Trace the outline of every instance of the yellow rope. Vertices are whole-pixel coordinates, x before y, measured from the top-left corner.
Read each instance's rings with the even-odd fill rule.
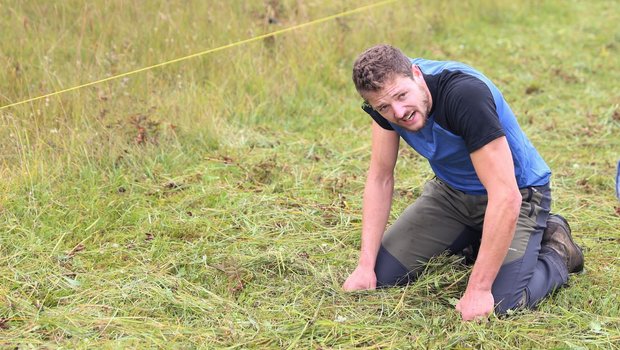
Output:
[[[236,42],[215,48],[196,53],[179,58],[156,64],[106,78],[65,89],[36,97],[13,103],[0,107],[0,110],[57,95],[67,92],[90,86],[112,80],[149,70],[196,57],[223,50],[263,39],[267,37],[274,36],[297,29],[353,14],[359,12],[365,11],[372,8],[382,6],[398,0],[385,0],[373,4],[364,6],[308,22],[290,27]]]

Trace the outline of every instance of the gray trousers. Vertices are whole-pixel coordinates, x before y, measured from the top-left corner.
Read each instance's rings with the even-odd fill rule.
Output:
[[[468,246],[479,247],[486,208],[488,199],[486,195],[469,195],[454,189],[438,179],[433,179],[426,184],[421,196],[401,214],[394,224],[389,227],[383,239],[377,258],[375,269],[378,287],[407,284],[415,280],[424,269],[424,265],[430,258],[445,253],[458,253]],[[568,271],[561,258],[552,250],[540,244],[550,210],[551,200],[551,193],[549,185],[520,189],[523,199],[515,233],[506,257],[493,284],[492,291],[496,304],[495,311],[501,315],[508,310],[523,307],[534,307],[543,297],[565,284],[568,278]]]

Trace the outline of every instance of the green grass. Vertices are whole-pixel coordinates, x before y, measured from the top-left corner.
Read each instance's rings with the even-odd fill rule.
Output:
[[[620,219],[613,191],[615,165],[620,157],[620,28],[620,4],[614,1],[487,1],[401,2],[153,70],[0,111],[0,348],[478,348],[501,349],[542,348],[620,348]],[[407,287],[371,292],[343,293],[340,286],[357,261],[361,223],[361,196],[370,151],[368,122],[350,80],[350,68],[357,53],[378,42],[390,42],[412,56],[463,61],[477,67],[500,86],[526,132],[553,170],[554,210],[569,218],[577,241],[586,248],[586,274],[571,277],[569,285],[541,303],[537,310],[521,312],[483,324],[462,323],[453,306],[464,290],[469,270],[448,256],[434,260],[424,278]],[[161,1],[26,2],[9,0],[0,3],[0,106],[259,35],[371,3],[367,1],[264,1],[199,2]],[[393,218],[413,200],[432,173],[423,159],[403,147],[398,165]]]

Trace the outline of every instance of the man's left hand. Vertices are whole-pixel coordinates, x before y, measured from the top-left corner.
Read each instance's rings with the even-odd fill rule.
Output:
[[[490,290],[486,291],[471,291],[467,289],[462,297],[456,305],[456,310],[460,312],[463,320],[468,321],[479,319],[485,319],[493,312],[494,306],[494,299]]]

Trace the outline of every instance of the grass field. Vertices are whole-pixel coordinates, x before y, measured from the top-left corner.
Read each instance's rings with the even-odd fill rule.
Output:
[[[0,110],[0,348],[17,348],[363,348],[620,349],[620,218],[613,189],[616,163],[620,157],[620,3],[616,1],[423,1],[399,2],[22,105]],[[587,274],[570,277],[569,285],[541,303],[536,311],[523,311],[482,324],[462,323],[453,306],[464,290],[469,270],[452,257],[433,260],[425,277],[408,287],[369,292],[343,293],[340,286],[356,264],[360,241],[361,197],[370,151],[369,118],[364,115],[350,79],[351,64],[360,51],[379,42],[390,42],[412,56],[467,62],[482,71],[501,88],[524,129],[553,170],[554,208],[570,220],[576,240],[585,247]],[[54,2],[3,0],[0,6],[0,106],[239,41],[373,3],[369,1],[178,1],[66,0]],[[423,159],[403,147],[397,168],[392,220],[417,197],[432,171]]]

